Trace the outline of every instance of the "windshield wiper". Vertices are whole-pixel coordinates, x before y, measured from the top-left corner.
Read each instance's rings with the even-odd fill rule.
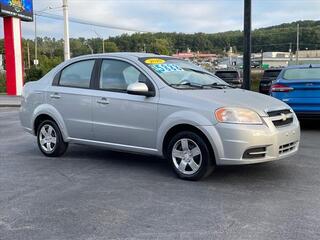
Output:
[[[209,87],[214,88],[223,89],[227,87],[232,88],[236,88],[232,86],[227,84],[213,83],[211,84],[202,85],[202,87]]]
[[[169,85],[175,87],[186,86],[198,88],[203,88],[203,85],[200,85],[189,82],[185,82],[187,83],[175,84],[171,84]]]
[[[195,73],[207,74],[209,74],[203,71],[191,68],[183,68],[183,70],[197,72]]]

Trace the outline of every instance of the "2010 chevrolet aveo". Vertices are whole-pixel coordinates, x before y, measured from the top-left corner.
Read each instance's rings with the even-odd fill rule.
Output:
[[[179,177],[190,180],[197,180],[210,174],[217,165],[233,165],[250,164],[271,161],[291,156],[298,151],[300,135],[299,123],[295,114],[289,106],[274,98],[245,90],[233,88],[219,78],[190,62],[160,55],[140,53],[115,53],[109,54],[84,56],[70,60],[59,65],[38,81],[27,83],[24,88],[20,117],[22,125],[27,131],[37,136],[38,145],[43,154],[50,157],[61,156],[66,150],[69,143],[87,144],[103,146],[113,150],[155,155],[166,157]]]

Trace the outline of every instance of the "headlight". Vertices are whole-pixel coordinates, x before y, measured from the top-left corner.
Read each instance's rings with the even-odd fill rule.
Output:
[[[249,109],[243,108],[229,107],[231,108],[226,107],[225,108],[221,108],[215,111],[215,114],[217,121],[224,123],[245,124],[263,124],[262,120],[259,115],[255,112]]]

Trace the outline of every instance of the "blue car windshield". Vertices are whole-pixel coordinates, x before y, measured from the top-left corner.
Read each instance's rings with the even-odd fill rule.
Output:
[[[210,86],[208,85],[217,86],[229,86],[227,83],[215,76],[208,73],[201,68],[187,61],[183,60],[176,59],[170,58],[147,58],[143,59],[140,59],[144,64],[148,66],[151,70],[161,77],[168,85],[178,87],[182,87],[189,86],[187,87],[204,86]]]
[[[283,77],[286,80],[320,80],[320,68],[316,67],[318,68],[305,68],[289,69],[285,70]]]

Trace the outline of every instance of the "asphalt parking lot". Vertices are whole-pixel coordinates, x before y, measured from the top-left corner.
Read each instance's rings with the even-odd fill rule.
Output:
[[[56,159],[45,158],[38,150],[35,138],[22,130],[19,123],[17,109],[9,108],[0,108],[0,240],[22,240],[103,239],[235,239],[241,240],[258,239],[320,239],[320,126],[319,121],[302,121],[302,139],[299,154],[292,158],[275,162],[249,166],[219,168],[211,177],[199,182],[189,182],[177,179],[166,162],[158,158],[113,152],[100,148],[72,145],[64,157]]]

